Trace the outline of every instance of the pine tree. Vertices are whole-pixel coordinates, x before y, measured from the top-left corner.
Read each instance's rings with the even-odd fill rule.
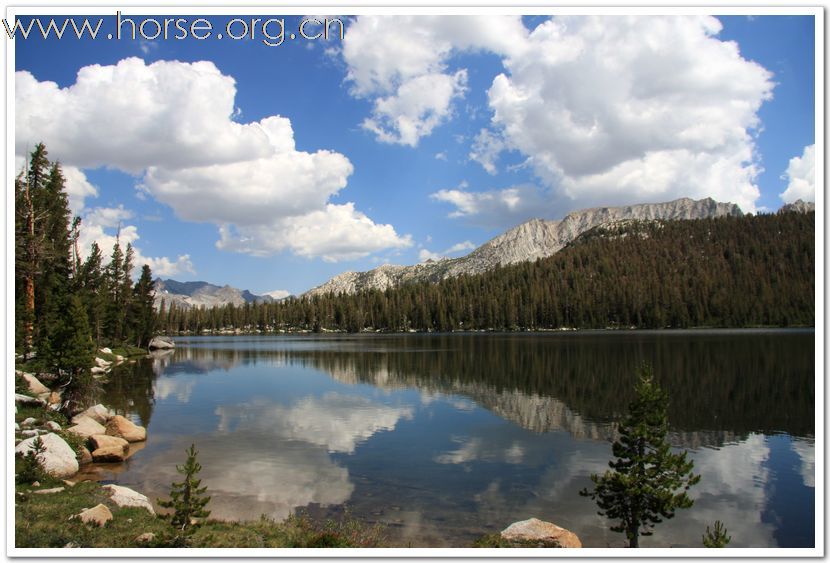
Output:
[[[193,443],[190,448],[186,450],[187,458],[184,465],[176,467],[177,472],[184,476],[183,482],[173,482],[170,494],[170,500],[158,500],[159,505],[164,508],[171,508],[175,511],[170,516],[172,526],[186,537],[199,525],[199,521],[208,517],[211,513],[204,508],[210,500],[210,496],[203,496],[208,487],[200,487],[201,480],[196,478],[202,467],[196,460],[198,452]]]
[[[121,288],[119,292],[121,300],[119,306],[120,320],[120,339],[126,342],[131,340],[133,335],[132,331],[134,323],[131,317],[132,312],[133,289],[132,276],[134,253],[131,243],[128,242],[124,252],[124,258],[122,266],[122,276],[120,280]]]
[[[706,548],[722,548],[729,544],[732,538],[728,535],[728,531],[721,521],[716,520],[714,526],[714,530],[711,530],[707,524],[706,533],[702,537],[702,542]]]
[[[43,199],[41,195],[45,187],[49,165],[45,146],[40,142],[30,155],[28,169],[19,175],[15,183],[15,268],[16,302],[21,305],[17,308],[19,344],[24,357],[28,357],[35,345],[35,332],[38,327],[36,321],[36,276],[41,271],[40,264],[44,239],[40,226],[44,215],[40,205]]]
[[[108,335],[112,338],[114,342],[121,342],[122,334],[123,299],[121,293],[123,289],[122,284],[124,268],[124,256],[120,244],[120,236],[117,235],[115,243],[112,250],[111,259],[105,270],[106,287],[109,291],[109,297],[106,309],[106,328]]]
[[[89,255],[80,267],[78,277],[79,292],[87,312],[90,325],[97,347],[101,347],[104,326],[106,309],[108,301],[106,278],[102,269],[102,255],[97,242],[93,242],[90,248]]]
[[[673,517],[676,509],[689,508],[694,503],[687,493],[689,488],[699,482],[700,478],[692,473],[693,462],[686,459],[687,452],[672,454],[666,438],[668,427],[668,397],[653,380],[650,367],[643,366],[636,389],[637,397],[629,406],[629,413],[620,426],[620,438],[613,443],[612,450],[616,459],[608,463],[611,469],[603,475],[590,475],[595,487],[593,491],[583,490],[580,494],[596,500],[600,510],[599,514],[620,521],[610,530],[624,533],[629,541],[629,547],[639,547],[639,536],[651,535],[656,524]]]
[[[134,340],[137,347],[146,347],[153,336],[156,319],[154,307],[154,283],[149,265],[145,264],[142,268],[141,275],[133,290],[133,296],[131,305],[132,309],[131,317]]]
[[[69,412],[73,412],[83,405],[89,397],[93,382],[90,370],[94,356],[94,346],[84,306],[77,295],[72,295],[68,300],[68,306],[63,309],[58,317],[50,323],[45,353],[50,366],[58,375],[59,385],[64,388],[63,397],[63,409]]]

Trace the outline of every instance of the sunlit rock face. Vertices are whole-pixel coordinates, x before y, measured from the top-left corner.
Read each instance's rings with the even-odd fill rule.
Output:
[[[534,219],[521,224],[484,244],[464,257],[423,263],[411,266],[385,265],[367,272],[346,272],[307,292],[308,296],[330,293],[353,293],[364,290],[374,289],[383,290],[409,282],[422,281],[435,282],[460,275],[481,273],[500,266],[535,260],[553,255],[585,231],[603,224],[625,220],[681,220],[743,215],[740,209],[736,204],[716,202],[710,198],[699,200],[682,198],[671,202],[613,207],[599,207],[572,212],[560,221]]]
[[[797,212],[804,213],[815,212],[815,202],[806,202],[800,199],[795,200],[797,201],[783,205],[778,211],[778,213]]]

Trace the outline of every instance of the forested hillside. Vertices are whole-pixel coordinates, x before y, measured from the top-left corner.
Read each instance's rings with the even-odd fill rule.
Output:
[[[388,331],[515,330],[624,327],[651,328],[781,326],[813,326],[815,318],[814,256],[815,213],[792,213],[679,221],[631,221],[593,228],[552,257],[496,269],[480,275],[467,275],[436,283],[416,283],[384,291],[371,290],[352,294],[306,296],[273,303],[182,310],[174,307],[159,311],[160,329],[173,333],[194,333],[233,330],[270,332],[283,330]]]

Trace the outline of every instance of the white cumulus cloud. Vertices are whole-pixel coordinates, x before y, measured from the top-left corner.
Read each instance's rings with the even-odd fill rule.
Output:
[[[109,262],[112,250],[117,241],[124,252],[127,244],[132,244],[134,252],[133,264],[134,268],[133,275],[137,277],[140,273],[141,267],[146,264],[150,266],[153,276],[172,276],[184,273],[195,273],[195,268],[188,254],[179,255],[174,261],[167,257],[155,257],[145,256],[135,242],[140,238],[137,226],[128,224],[129,220],[133,218],[133,213],[122,206],[112,208],[98,207],[90,209],[81,215],[82,221],[78,239],[78,249],[82,260],[87,258],[93,242],[98,244],[104,265]]]
[[[425,248],[419,249],[419,262],[425,262],[428,260],[438,261],[448,257],[449,255],[461,253],[476,248],[475,244],[468,240],[454,244],[442,252],[432,252]]]
[[[351,203],[332,205],[328,200],[343,189],[354,168],[345,155],[325,150],[310,152],[296,150],[292,122],[276,114],[251,123],[237,123],[238,111],[234,104],[237,89],[233,78],[224,74],[211,62],[158,61],[150,64],[136,58],[127,58],[114,65],[91,65],[79,69],[75,83],[63,89],[49,81],[38,81],[29,71],[16,72],[16,147],[19,155],[35,142],[44,141],[52,156],[77,169],[106,166],[137,175],[142,192],[171,207],[183,220],[213,223],[220,228],[219,247],[263,256],[286,249],[303,256],[337,260],[360,257],[376,251],[407,246],[410,239],[398,235],[391,225],[376,224]],[[92,196],[90,188],[78,180],[76,191]],[[336,236],[352,226],[356,232],[347,236]],[[157,264],[162,268],[177,262],[168,259]]]
[[[451,75],[439,73],[422,75],[404,82],[393,95],[376,99],[371,117],[364,120],[362,126],[376,135],[381,142],[402,144],[415,147],[421,137],[427,136],[451,114],[451,100],[463,95],[466,89],[467,75],[466,70],[460,70]]]
[[[364,214],[356,210],[352,202],[341,205],[327,204],[323,210],[315,210],[302,215],[283,218],[263,224],[234,227],[226,224],[220,227],[220,239],[217,243],[217,248],[261,256],[272,254],[289,248],[297,255],[307,257],[321,257],[325,261],[332,262],[362,258],[373,252],[393,248],[404,248],[413,245],[410,235],[400,237],[391,225],[375,223]]]
[[[496,162],[500,153],[504,150],[505,146],[504,142],[499,135],[495,134],[487,129],[482,129],[475,138],[469,156],[470,159],[479,163],[489,174],[493,175],[497,173]]]
[[[508,188],[476,192],[461,188],[457,189],[443,189],[430,195],[431,199],[452,205],[455,209],[448,214],[449,218],[466,218],[476,223],[490,227],[500,227],[511,226],[544,213],[549,204],[543,191],[536,187],[529,185],[517,185]]]
[[[760,126],[758,111],[764,101],[771,99],[774,85],[771,72],[742,56],[736,42],[719,40],[722,23],[710,16],[556,16],[529,30],[515,16],[461,17],[403,17],[360,17],[351,24],[342,51],[353,95],[374,100],[376,105],[394,97],[401,86],[424,77],[449,77],[463,69],[453,68],[457,53],[488,52],[501,56],[503,71],[495,77],[487,93],[492,122],[474,138],[468,158],[481,164],[488,173],[495,174],[500,153],[506,149],[520,152],[537,177],[542,189],[523,191],[533,201],[512,203],[513,192],[439,193],[439,199],[458,204],[456,217],[499,212],[494,204],[502,200],[501,210],[509,216],[514,210],[547,203],[534,215],[551,215],[590,205],[636,203],[693,197],[738,203],[744,211],[753,211],[760,193],[755,180],[761,169],[753,135]],[[440,117],[422,128],[411,103],[387,104],[379,122],[377,109],[366,119],[381,141],[413,145],[451,116],[453,95],[449,102],[431,115]],[[494,224],[493,215],[480,222]]]
[[[527,155],[538,178],[574,202],[584,204],[676,199],[681,196],[705,197],[738,203],[745,211],[753,211],[760,192],[754,182],[758,170],[751,131],[760,125],[757,113],[762,103],[772,97],[772,75],[758,64],[742,58],[736,43],[718,40],[721,22],[707,16],[644,17],[594,16],[590,17],[558,17],[542,23],[529,35],[528,44],[536,56],[508,57],[503,61],[507,72],[496,76],[488,93],[493,127],[503,135],[506,145]]]
[[[786,203],[791,203],[799,199],[810,202],[815,202],[815,144],[805,147],[801,157],[796,156],[790,159],[788,167],[782,178],[788,182],[786,190],[780,194],[780,198]]]
[[[374,103],[371,115],[361,124],[382,142],[416,146],[420,140],[452,116],[452,101],[463,96],[466,89],[467,73],[465,68],[449,69],[446,61],[456,52],[486,50],[504,54],[515,53],[527,33],[518,16],[494,17],[482,16],[361,16],[351,22],[346,33],[341,52],[347,67],[347,80],[355,97],[372,99]]]

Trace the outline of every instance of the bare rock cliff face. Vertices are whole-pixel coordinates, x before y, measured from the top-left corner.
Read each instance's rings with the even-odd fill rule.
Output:
[[[182,309],[186,309],[203,306],[209,308],[231,304],[238,306],[243,306],[249,302],[273,302],[273,297],[255,295],[246,290],[240,290],[227,285],[221,287],[205,282],[178,282],[174,280],[155,279],[154,306],[158,309],[163,301],[168,308],[172,305]]]
[[[497,267],[547,257],[556,253],[582,233],[599,225],[626,220],[681,220],[711,218],[726,216],[741,216],[742,212],[736,204],[720,203],[708,198],[700,200],[682,198],[671,202],[614,207],[599,207],[572,212],[560,221],[532,219],[498,236],[461,258],[427,262],[412,266],[385,265],[367,272],[346,272],[307,292],[306,295],[333,293],[352,293],[363,290],[374,289],[382,290],[409,282],[436,281],[455,276],[482,273]]]
[[[777,213],[798,212],[802,213],[815,212],[815,203],[811,202],[805,202],[800,199],[798,199],[794,202],[783,205]]]

